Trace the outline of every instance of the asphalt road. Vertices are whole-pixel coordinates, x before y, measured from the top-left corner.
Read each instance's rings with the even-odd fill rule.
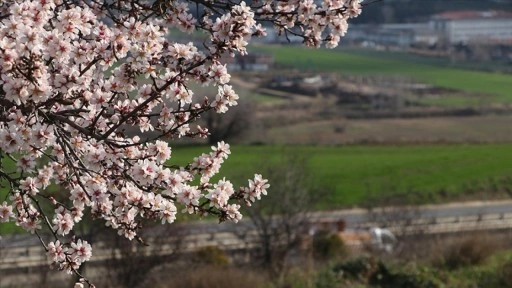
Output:
[[[489,201],[454,203],[438,205],[411,206],[405,207],[386,207],[369,210],[360,208],[343,210],[326,211],[310,213],[312,222],[319,221],[332,221],[343,220],[347,223],[347,228],[357,228],[369,222],[385,222],[389,220],[397,220],[397,221],[414,218],[415,219],[434,219],[443,218],[480,216],[492,214],[512,214],[512,199],[505,201]],[[248,228],[252,226],[250,220],[247,216],[237,224],[228,222],[219,224],[215,221],[205,221],[188,224],[187,228],[190,233],[204,233],[231,232],[241,229],[240,225]]]
[[[345,220],[348,226],[354,226],[381,218],[396,218],[398,221],[400,217],[413,217],[417,219],[431,219],[459,217],[481,216],[491,214],[505,214],[512,213],[512,201],[493,201],[477,202],[455,203],[436,205],[415,206],[401,207],[392,207],[378,208],[371,211],[363,209],[357,209],[323,212],[315,214],[321,217],[334,217]]]
[[[494,201],[455,203],[437,205],[431,205],[407,207],[387,207],[374,209],[370,211],[366,209],[355,209],[315,212],[310,216],[312,222],[345,220],[347,228],[357,228],[369,223],[384,223],[387,221],[400,221],[406,219],[437,219],[441,218],[481,216],[492,214],[512,214],[512,200],[505,201]],[[172,225],[184,228],[187,234],[212,234],[224,232],[234,232],[246,229],[251,231],[253,228],[249,218],[245,216],[244,220],[237,223],[226,222],[218,224],[216,220],[208,221],[201,221],[189,223],[177,223]],[[0,249],[5,249],[8,247],[30,246],[38,243],[36,236],[24,234],[25,235],[7,236],[0,238]],[[164,226],[157,225],[158,229],[169,229]]]

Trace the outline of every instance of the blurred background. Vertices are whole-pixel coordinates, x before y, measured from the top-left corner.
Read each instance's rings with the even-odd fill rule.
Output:
[[[232,84],[240,96],[239,105],[220,117],[212,112],[201,119],[213,134],[206,141],[188,140],[173,141],[173,164],[184,165],[218,141],[226,141],[232,145],[232,155],[225,163],[219,178],[228,177],[242,186],[256,170],[270,180],[269,195],[245,211],[245,220],[238,224],[224,223],[218,225],[206,219],[181,218],[176,225],[162,227],[149,224],[145,237],[148,247],[112,236],[99,225],[84,224],[84,237],[95,243],[95,258],[83,269],[101,287],[485,287],[512,287],[512,37],[512,0],[365,0],[362,15],[350,22],[348,33],[337,49],[304,49],[299,38],[285,37],[269,30],[266,38],[254,40],[247,56],[227,59]],[[48,271],[44,256],[37,244],[16,234],[13,227],[0,226],[0,257],[0,287],[66,287],[68,279]],[[202,43],[203,34],[186,35],[174,30],[172,40]],[[215,97],[215,88],[196,87],[195,94]]]

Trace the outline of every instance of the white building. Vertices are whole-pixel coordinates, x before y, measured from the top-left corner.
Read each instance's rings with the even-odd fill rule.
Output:
[[[434,15],[431,19],[430,24],[432,29],[444,37],[446,41],[452,44],[460,43],[479,42],[490,42],[512,43],[512,13],[501,11],[451,11]]]

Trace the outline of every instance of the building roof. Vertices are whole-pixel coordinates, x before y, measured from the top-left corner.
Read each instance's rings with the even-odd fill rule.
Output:
[[[460,20],[481,19],[512,19],[512,12],[502,11],[490,10],[486,11],[472,10],[462,10],[460,11],[449,11],[433,15],[433,19],[442,20]]]

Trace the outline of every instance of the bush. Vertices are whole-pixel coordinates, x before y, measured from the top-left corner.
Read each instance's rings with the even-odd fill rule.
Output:
[[[500,282],[503,286],[504,287],[512,287],[512,260],[509,260],[500,266],[498,270],[498,277]]]
[[[332,270],[334,275],[338,277],[336,284],[329,287],[355,287],[358,285],[367,285],[364,287],[400,288],[432,288],[443,287],[442,282],[438,277],[437,271],[422,267],[390,267],[383,262],[372,257],[359,257],[341,263],[335,266]],[[349,284],[345,286],[340,286],[340,284]],[[329,286],[320,286],[324,288]]]
[[[339,280],[336,274],[330,269],[326,269],[319,271],[314,280],[314,287],[317,288],[324,288],[339,287]]]
[[[196,253],[196,261],[199,263],[208,265],[213,266],[222,267],[226,267],[229,265],[230,261],[228,257],[225,252],[216,246],[208,246],[199,249]]]
[[[372,257],[358,257],[345,261],[334,266],[333,271],[338,275],[340,275],[344,278],[361,280],[367,282],[369,277],[376,271],[377,267],[377,261]]]
[[[194,269],[175,271],[175,273],[169,273],[168,270],[160,271],[160,273],[152,278],[153,281],[148,281],[143,287],[168,288],[228,288],[233,287],[256,288],[261,288],[270,287],[270,284],[265,278],[250,271],[233,268],[227,268],[212,266],[203,266]]]
[[[448,246],[444,253],[443,258],[443,262],[444,266],[450,269],[455,269],[466,266],[481,264],[491,255],[493,251],[493,247],[484,238],[476,236],[472,236],[456,242]]]
[[[342,257],[347,254],[347,249],[343,241],[337,234],[324,231],[322,231],[314,235],[312,244],[313,254],[314,258],[320,260],[325,260]]]
[[[371,276],[369,283],[374,286],[385,288],[436,288],[444,286],[440,280],[429,269],[421,267],[409,267],[405,269],[391,270],[382,262],[379,262],[377,271]]]

